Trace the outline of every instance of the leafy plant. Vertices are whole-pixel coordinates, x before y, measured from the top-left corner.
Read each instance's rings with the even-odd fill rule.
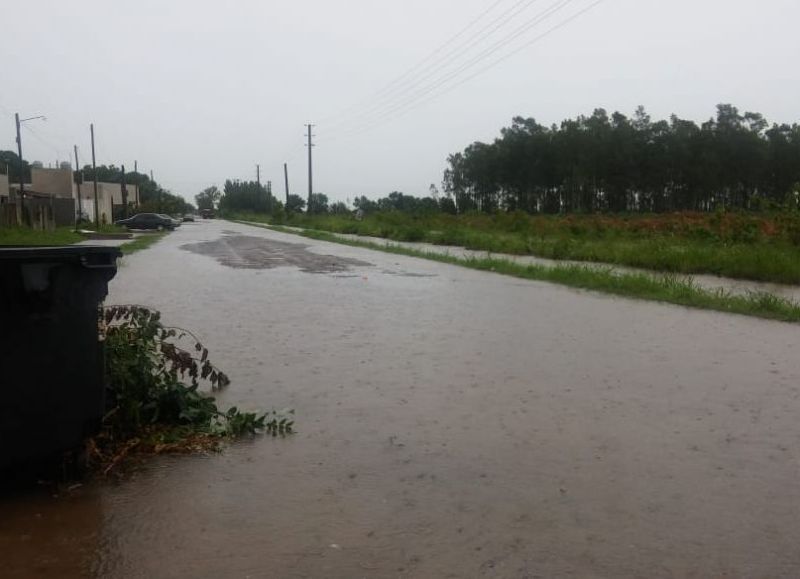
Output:
[[[208,349],[189,331],[163,326],[159,312],[141,305],[108,306],[102,310],[102,332],[106,343],[106,366],[111,410],[105,416],[103,433],[91,443],[97,456],[111,458],[110,466],[116,465],[116,457],[128,454],[132,448],[149,449],[155,452],[213,446],[215,440],[226,437],[237,437],[264,432],[277,436],[292,434],[294,422],[292,411],[262,413],[244,412],[235,407],[224,411],[219,409],[212,394],[201,391],[201,385],[206,384],[212,393],[224,388],[230,383],[229,377],[210,361]]]

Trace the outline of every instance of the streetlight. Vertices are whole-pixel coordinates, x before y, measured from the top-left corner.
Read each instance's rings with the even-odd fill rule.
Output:
[[[42,115],[35,116],[23,119],[20,120],[19,113],[15,113],[16,128],[18,151],[19,163],[20,209],[23,220],[28,221],[25,219],[24,206],[24,166],[22,154],[21,133],[21,127],[22,123],[33,120],[41,119],[46,121],[46,117]]]

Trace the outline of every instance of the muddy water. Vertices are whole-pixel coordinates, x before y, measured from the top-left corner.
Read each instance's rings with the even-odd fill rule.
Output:
[[[252,408],[295,407],[300,432],[287,440],[264,438],[237,443],[219,455],[158,458],[119,484],[90,485],[56,497],[34,493],[0,498],[0,577],[218,578],[356,577],[800,577],[800,367],[798,326],[614,298],[388,254],[316,242],[230,223],[201,222],[184,226],[151,249],[128,257],[111,287],[110,302],[150,304],[162,310],[167,321],[196,330],[234,381],[223,401]],[[213,250],[198,253],[181,247],[225,240],[235,261],[290,251],[294,257],[269,268],[232,267]],[[304,253],[340,257],[343,269],[328,273],[303,273]]]
[[[403,242],[374,237],[345,234],[333,234],[345,239],[370,242],[375,244],[388,246],[395,245],[433,254],[448,255],[462,259],[480,259],[489,257],[508,261],[521,265],[541,265],[551,267],[556,266],[571,265],[610,270],[621,273],[632,273],[658,276],[664,274],[660,272],[618,265],[567,260],[556,260],[527,255],[517,255],[496,253],[455,246],[445,246],[419,242]],[[755,292],[769,293],[800,303],[800,286],[748,280],[733,279],[707,274],[673,274],[676,278],[693,282],[700,287],[714,291],[719,290],[739,295]],[[299,230],[299,228],[289,228]]]

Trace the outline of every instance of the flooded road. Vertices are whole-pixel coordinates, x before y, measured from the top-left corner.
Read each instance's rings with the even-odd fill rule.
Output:
[[[438,245],[424,242],[406,242],[376,237],[326,232],[346,240],[365,242],[382,246],[398,246],[426,253],[451,256],[463,260],[491,258],[503,260],[523,266],[536,265],[549,267],[564,266],[577,266],[601,270],[608,270],[621,274],[642,274],[659,278],[668,273],[614,264],[569,260],[558,260],[528,255],[517,255],[469,249],[457,246]],[[672,273],[671,275],[680,280],[690,281],[699,287],[707,290],[728,292],[735,295],[745,295],[749,293],[769,293],[795,302],[800,303],[800,285],[783,284],[750,280],[729,278],[708,274],[688,274]],[[286,228],[300,232],[303,228],[293,227]]]
[[[250,409],[296,408],[298,433],[286,439],[259,438],[234,444],[219,455],[157,458],[119,483],[90,484],[59,496],[31,493],[0,497],[0,577],[250,578],[800,577],[800,329],[795,325],[622,299],[406,257],[304,239],[243,225],[215,221],[186,224],[151,248],[126,258],[110,288],[109,303],[140,303],[160,309],[166,323],[193,329],[233,381],[221,401]]]

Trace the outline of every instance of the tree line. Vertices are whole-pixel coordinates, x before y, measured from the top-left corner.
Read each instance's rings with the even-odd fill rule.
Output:
[[[618,111],[610,115],[603,109],[546,128],[531,118],[516,117],[493,143],[476,142],[449,157],[443,180],[444,191],[453,199],[459,211],[523,210],[531,213],[712,211],[718,208],[752,210],[766,207],[797,206],[800,193],[800,124],[770,124],[760,113],[741,112],[732,105],[720,104],[715,117],[700,125],[673,115],[669,120],[653,121],[641,106],[631,119]]]
[[[310,214],[339,213],[349,212],[347,205],[342,202],[331,203],[326,195],[321,193],[312,194],[310,198],[310,205],[307,209],[307,200],[297,194],[290,194],[284,203],[279,200],[263,185],[255,181],[244,181],[227,179],[221,193],[216,186],[208,187],[195,196],[199,208],[213,209],[218,207],[222,212],[236,212],[240,211],[260,213],[281,213],[285,211],[291,213],[301,212],[306,208]]]

